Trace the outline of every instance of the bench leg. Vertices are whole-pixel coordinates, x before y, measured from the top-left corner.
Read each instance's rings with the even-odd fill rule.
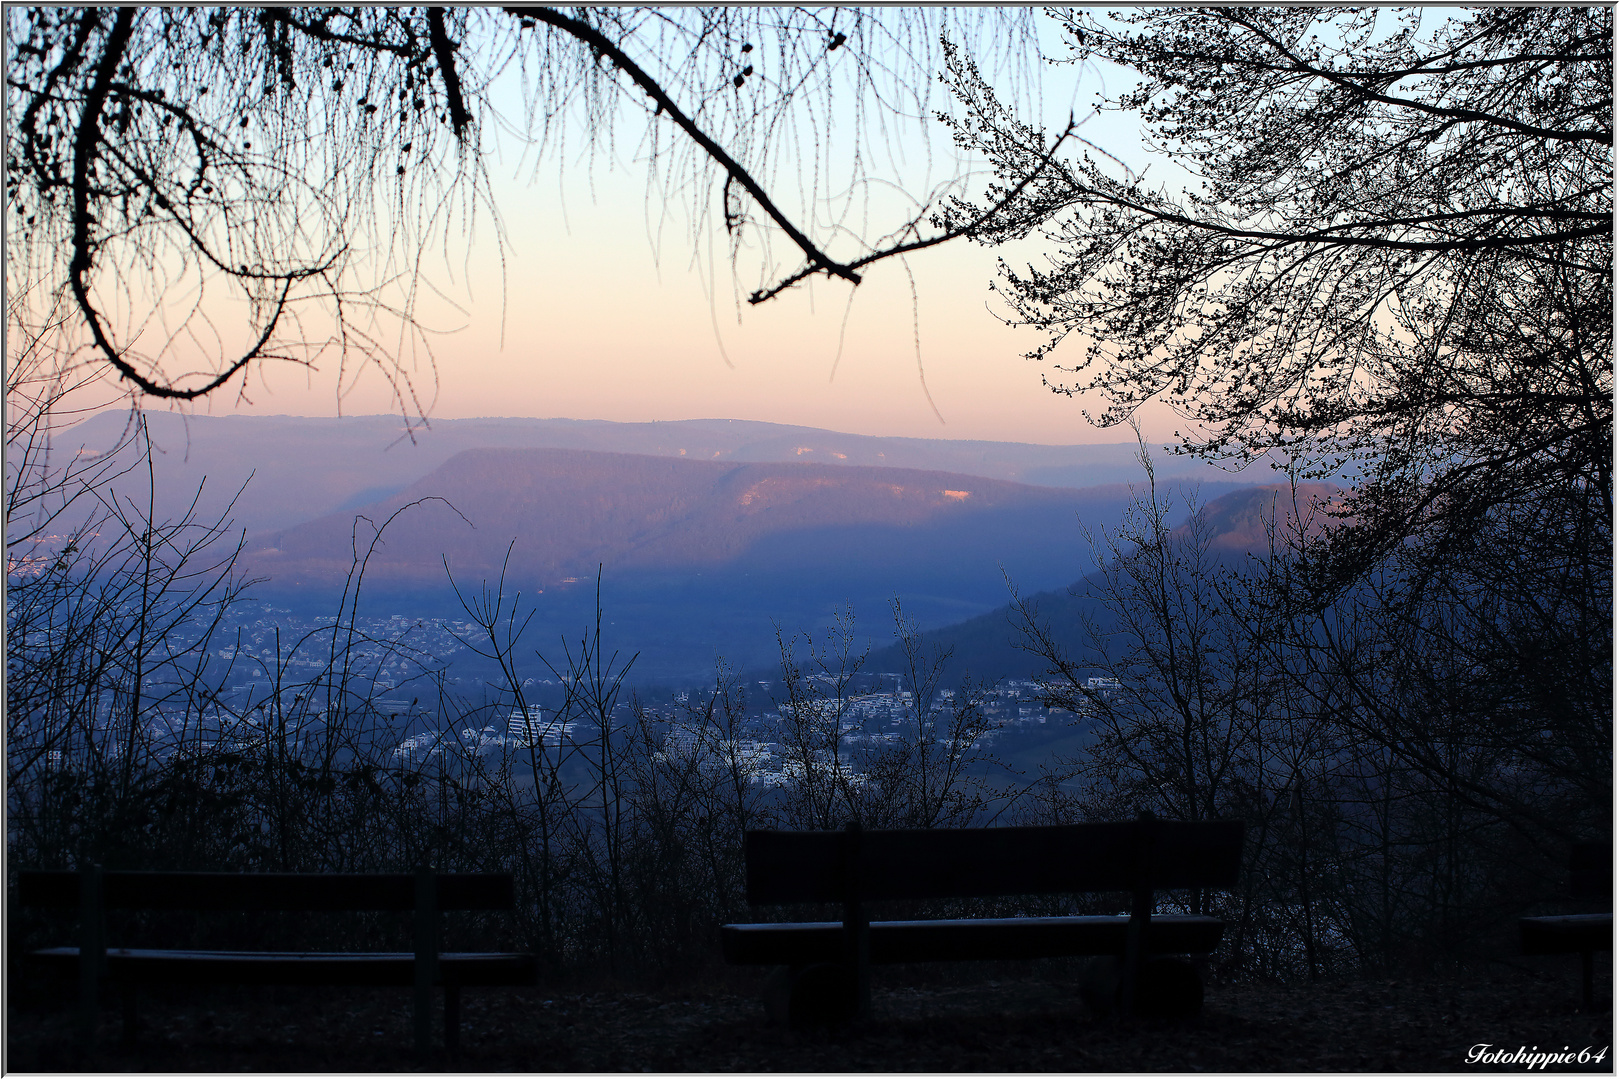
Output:
[[[81,868],[80,876],[79,1025],[80,1046],[85,1050],[95,1045],[99,1016],[98,983],[105,965],[105,940],[102,867],[97,863]]]
[[[97,979],[94,962],[81,948],[79,963],[79,1001],[77,1022],[80,1046],[86,1049],[94,1046],[97,1032],[99,1009]]]
[[[431,1012],[432,988],[438,976],[436,873],[432,867],[425,864],[418,868],[415,877],[415,914],[414,927],[415,949],[414,976],[414,1040],[418,1056],[425,1056],[431,1051]]]
[[[413,1026],[415,1051],[419,1055],[427,1055],[431,1050],[431,987],[425,988],[419,984],[415,989],[413,997]]]
[[[1583,1010],[1590,1013],[1594,1010],[1594,953],[1589,950],[1582,953],[1582,976]]]
[[[1159,1018],[1180,1018],[1194,1015],[1200,1011],[1203,1001],[1203,983],[1193,963],[1178,956],[1154,955],[1143,959],[1135,988],[1134,1013],[1124,1011],[1126,981],[1129,969],[1124,957],[1104,954],[1093,959],[1084,967],[1079,994],[1095,1015],[1104,1016],[1120,1013]]]
[[[460,986],[447,983],[444,988],[444,1042],[447,1053],[453,1056],[458,1053],[459,1047]]]
[[[799,972],[803,970],[803,965],[783,965],[772,968],[762,987],[761,998],[767,1017],[772,1024],[782,1027],[790,1027],[792,1019],[791,1012],[793,986]]]

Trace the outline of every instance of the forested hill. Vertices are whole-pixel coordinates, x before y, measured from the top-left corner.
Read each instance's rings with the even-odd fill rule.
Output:
[[[1215,571],[1243,571],[1268,554],[1274,529],[1288,530],[1294,519],[1294,507],[1299,507],[1301,520],[1312,514],[1312,506],[1331,505],[1339,492],[1331,485],[1312,483],[1292,487],[1286,484],[1257,485],[1228,492],[1202,504],[1201,533],[1208,566]],[[951,653],[945,664],[946,685],[957,683],[965,676],[977,679],[1042,679],[1048,663],[1027,649],[1029,643],[1020,628],[1023,620],[1011,602],[990,612],[918,635],[925,655],[941,649]],[[1082,661],[1090,652],[1082,621],[1090,619],[1106,632],[1111,615],[1098,598],[1103,590],[1102,574],[1096,571],[1064,588],[1023,591],[1022,599],[1070,657]],[[873,671],[903,671],[906,661],[899,643],[872,652],[867,665]],[[1172,530],[1171,539],[1186,557],[1188,547],[1197,547],[1190,524],[1184,521]],[[1306,528],[1319,528],[1325,519],[1318,508]]]
[[[599,563],[613,571],[751,568],[809,575],[820,565],[848,561],[874,565],[893,555],[924,564],[978,558],[991,570],[999,559],[1028,566],[1030,551],[1077,550],[1076,514],[1096,518],[1123,503],[1129,493],[1123,484],[1079,490],[1038,487],[944,472],[803,464],[746,464],[572,450],[489,449],[464,452],[399,493],[373,504],[251,539],[242,559],[248,570],[288,586],[312,588],[342,584],[352,563],[356,512],[380,526],[393,512],[409,506],[367,562],[367,578],[375,585],[442,584],[446,561],[458,575],[494,579],[503,568],[530,588],[557,588],[593,575]],[[844,543],[843,536],[859,533],[872,544]],[[892,544],[877,542],[876,530],[892,533]],[[361,525],[360,542],[369,541],[370,527]]]

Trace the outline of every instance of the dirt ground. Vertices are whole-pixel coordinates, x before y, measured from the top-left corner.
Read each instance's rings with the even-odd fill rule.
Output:
[[[81,1054],[74,1042],[68,994],[8,994],[6,1071],[312,1072],[379,1071],[757,1072],[1040,1071],[1072,1072],[1195,1071],[1528,1071],[1524,1064],[1469,1064],[1470,1048],[1605,1053],[1585,1068],[1613,1072],[1610,965],[1600,961],[1597,1013],[1579,1012],[1579,962],[1573,957],[1490,965],[1482,971],[1453,979],[1325,981],[1297,986],[1210,986],[1202,1014],[1187,1022],[1099,1020],[1089,1016],[1077,997],[1077,979],[1057,966],[1007,975],[1007,970],[875,969],[872,1020],[837,1032],[798,1033],[769,1026],[755,991],[763,972],[725,972],[703,988],[651,993],[604,987],[464,991],[461,1055],[418,1061],[410,1050],[410,990],[229,989],[148,994],[140,1003],[141,1028],[134,1045],[121,1045],[118,1008],[105,1010],[97,1049]]]

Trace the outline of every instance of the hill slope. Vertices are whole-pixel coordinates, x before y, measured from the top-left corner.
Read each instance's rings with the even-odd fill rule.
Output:
[[[373,585],[428,585],[444,579],[441,555],[458,574],[495,577],[510,551],[509,572],[532,587],[557,587],[594,571],[599,562],[614,571],[722,567],[746,558],[754,569],[815,558],[816,541],[841,549],[835,533],[893,531],[910,541],[910,556],[927,561],[939,550],[992,552],[1001,546],[1050,548],[1045,530],[1073,526],[1074,514],[1087,506],[1118,505],[1127,494],[1120,484],[1079,491],[1036,487],[957,474],[855,466],[740,464],[582,451],[485,449],[464,452],[397,494],[355,511],[379,524],[401,507],[420,502],[389,530],[366,570]],[[251,538],[243,560],[252,571],[298,587],[339,585],[350,567],[355,514],[344,512]],[[851,552],[869,563],[882,551]]]
[[[947,665],[947,679],[953,682],[966,675],[994,680],[1003,678],[1038,679],[1045,677],[1044,661],[1022,649],[1023,639],[1011,603],[961,622],[922,633],[925,649],[939,648],[952,652]],[[1288,484],[1271,484],[1240,488],[1207,501],[1202,508],[1210,539],[1210,553],[1218,563],[1239,568],[1253,556],[1265,555],[1268,545],[1268,527],[1281,516],[1285,522],[1292,510],[1294,496]],[[1096,571],[1062,589],[1045,589],[1015,579],[1026,600],[1074,658],[1086,655],[1078,632],[1082,618],[1090,617],[1105,625],[1106,613],[1096,599],[1101,579]],[[1338,489],[1326,483],[1299,484],[1296,495],[1302,510],[1314,502],[1325,503],[1337,497]],[[873,670],[898,671],[903,661],[898,645],[874,651],[867,665]],[[1185,540],[1190,527],[1183,522],[1172,533],[1177,540]]]

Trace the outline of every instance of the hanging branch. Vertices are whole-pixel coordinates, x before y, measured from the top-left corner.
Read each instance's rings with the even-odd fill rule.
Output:
[[[771,218],[803,252],[811,265],[801,276],[821,272],[859,284],[862,279],[853,267],[835,262],[788,220],[744,167],[686,116],[658,83],[602,33],[588,24],[546,8],[525,8],[507,7],[502,10],[518,17],[537,20],[564,31],[601,52],[648,94],[712,159],[726,170],[729,178],[742,186]]]
[[[72,258],[70,264],[70,283],[75,300],[84,316],[95,345],[117,371],[153,397],[190,401],[204,396],[222,385],[262,354],[285,310],[293,283],[309,274],[268,275],[282,279],[281,293],[258,341],[224,371],[197,388],[183,389],[154,381],[141,374],[110,341],[89,295],[88,278],[93,265],[90,204],[91,174],[100,140],[99,124],[116,72],[132,36],[135,8],[119,8],[98,66],[75,134],[72,186],[73,207]]]

